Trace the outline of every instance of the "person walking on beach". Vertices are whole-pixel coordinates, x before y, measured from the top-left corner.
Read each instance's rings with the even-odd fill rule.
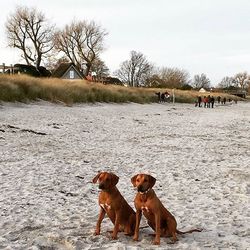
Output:
[[[207,106],[208,99],[205,95],[203,99],[204,107],[205,109]]]
[[[170,100],[170,95],[168,91],[166,91],[165,94],[166,101],[169,102]]]
[[[218,96],[217,99],[218,104],[222,103],[221,102],[221,96]]]
[[[215,99],[212,95],[210,100],[211,106],[211,108],[214,108]]]
[[[210,95],[208,95],[207,100],[207,108],[211,108],[210,107],[211,98]]]
[[[201,96],[198,96],[198,107],[202,107],[202,103],[201,105],[202,100]]]
[[[224,97],[222,101],[222,104],[226,104],[226,97]]]
[[[162,93],[161,96],[161,102],[163,102],[164,104],[165,100],[165,93]]]
[[[161,93],[159,92],[154,93],[156,94],[158,98],[158,101],[160,104],[161,100]]]

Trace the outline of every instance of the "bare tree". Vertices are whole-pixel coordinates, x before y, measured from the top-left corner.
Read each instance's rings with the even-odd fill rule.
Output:
[[[10,14],[8,18],[5,25],[7,35],[8,45],[11,47],[16,48],[22,51],[22,57],[28,65],[34,65],[38,69],[43,59],[52,50],[53,46],[52,41],[54,26],[49,24],[45,17],[43,13],[38,11],[34,8],[29,10],[27,7],[17,7],[14,13]]]
[[[133,87],[145,86],[153,68],[152,64],[148,62],[146,58],[142,53],[134,51],[130,51],[130,59],[125,61],[121,63],[120,69],[115,72],[116,75],[124,82],[128,84]]]
[[[203,73],[200,75],[195,75],[191,85],[195,88],[197,89],[201,88],[205,88],[206,89],[210,88],[210,81],[208,77]]]
[[[52,72],[62,64],[65,63],[70,63],[70,62],[66,56],[61,56],[63,57],[57,58],[53,53],[46,61],[45,67]]]
[[[234,87],[235,85],[235,79],[233,77],[229,77],[227,75],[226,78],[225,76],[217,86],[218,86],[218,87],[223,89],[226,88]]]
[[[179,88],[186,84],[187,84],[190,82],[189,78],[189,74],[186,70],[175,68],[161,67],[158,71],[159,78],[162,80],[161,83],[161,87],[170,87]]]
[[[162,86],[167,87],[163,84],[165,84],[163,80],[160,77],[158,73],[159,72],[154,72],[154,70],[147,80],[147,85],[151,87],[164,87]]]
[[[97,58],[93,61],[92,68],[92,72],[95,72],[96,76],[96,78],[97,80],[103,78],[103,77],[107,77],[109,74],[109,69],[106,65],[105,62],[98,58]]]
[[[234,77],[235,86],[240,88],[242,89],[246,89],[249,85],[250,81],[250,77],[247,72],[243,72],[236,74]]]
[[[98,58],[100,54],[104,49],[104,38],[108,33],[93,21],[89,22],[85,21],[80,21],[78,22],[73,22],[69,25],[66,25],[64,29],[60,30],[55,33],[54,40],[55,48],[59,51],[63,52],[67,56],[69,60],[73,63],[80,69],[85,70],[85,75],[88,75],[93,65],[94,61]]]

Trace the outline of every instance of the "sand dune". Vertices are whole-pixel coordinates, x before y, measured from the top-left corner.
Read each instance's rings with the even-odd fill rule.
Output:
[[[189,104],[152,104],[148,105],[130,104],[110,104],[80,105],[68,107],[41,102],[33,104],[5,104],[0,107],[0,245],[0,249],[138,249],[250,249],[249,208],[250,182],[250,103],[242,103],[226,106],[218,106],[214,109],[197,108]],[[152,246],[151,228],[142,228],[139,242],[133,242],[131,238],[119,233],[119,240],[111,240],[107,231],[113,227],[108,219],[103,220],[101,236],[93,236],[98,213],[98,187],[90,182],[99,170],[114,171],[120,178],[117,186],[132,207],[135,192],[129,179],[138,172],[150,173],[157,178],[155,192],[177,221],[179,229],[184,230],[196,227],[204,228],[203,232],[180,236],[179,242],[174,245],[169,245],[170,239],[162,238],[160,247]]]

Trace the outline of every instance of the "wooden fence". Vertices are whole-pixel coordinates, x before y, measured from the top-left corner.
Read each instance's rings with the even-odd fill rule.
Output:
[[[14,65],[7,66],[4,62],[1,66],[0,64],[0,73],[5,74],[14,74],[16,69],[17,71],[18,69],[19,68],[12,66]]]

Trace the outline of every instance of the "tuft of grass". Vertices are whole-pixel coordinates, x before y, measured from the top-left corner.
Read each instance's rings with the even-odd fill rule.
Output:
[[[101,83],[94,83],[83,80],[64,80],[53,78],[36,78],[24,75],[17,75],[11,76],[2,74],[0,77],[0,101],[13,102],[24,102],[35,101],[40,99],[52,102],[62,102],[68,105],[75,103],[113,102],[118,103],[132,102],[139,103],[150,103],[159,101],[154,93],[167,91],[172,94],[172,89],[137,88],[127,87],[112,85],[104,85]],[[192,103],[196,100],[197,96],[201,94],[196,91],[175,90],[175,98],[176,102]],[[232,99],[241,99],[220,93],[205,93],[204,95],[225,96]]]

